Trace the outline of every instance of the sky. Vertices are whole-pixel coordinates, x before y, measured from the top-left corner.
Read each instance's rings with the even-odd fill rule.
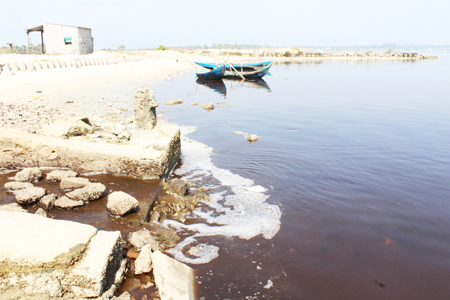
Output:
[[[386,43],[406,44],[432,44],[437,45],[450,44],[450,0],[269,0],[229,0],[225,1],[209,0],[70,0],[0,0],[0,47],[12,42],[16,45],[27,45],[25,29],[40,25],[45,22],[68,25],[74,25],[92,28],[95,49],[116,49],[123,44],[128,49],[153,48],[161,45],[174,46],[226,44],[244,44],[278,46],[333,46],[378,45]],[[32,44],[40,44],[40,33],[31,33]]]

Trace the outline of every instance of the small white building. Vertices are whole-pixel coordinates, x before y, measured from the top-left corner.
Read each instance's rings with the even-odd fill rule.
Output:
[[[27,29],[27,36],[31,32],[41,32],[41,42],[43,46],[43,53],[48,54],[88,54],[93,53],[94,50],[92,32],[90,28],[75,26],[64,25],[48,23],[44,23],[42,25]]]

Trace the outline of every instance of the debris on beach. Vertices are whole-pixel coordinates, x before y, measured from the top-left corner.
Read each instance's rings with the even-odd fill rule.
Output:
[[[207,104],[203,104],[201,107],[207,111],[210,112],[213,110],[214,110],[214,104],[212,103],[205,103]]]
[[[257,134],[253,134],[249,136],[248,135],[247,139],[250,143],[254,143],[259,140],[259,136],[255,135]]]

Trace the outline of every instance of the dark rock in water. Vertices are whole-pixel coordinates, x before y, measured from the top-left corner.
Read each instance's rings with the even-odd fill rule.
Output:
[[[189,188],[189,184],[184,181],[185,180],[179,179],[176,179],[172,180],[168,183],[169,189],[172,192],[181,196],[187,195],[186,194]]]
[[[38,201],[46,194],[46,190],[44,188],[38,187],[31,187],[33,188],[28,188],[20,191],[16,196],[16,200],[18,203],[25,204],[30,204],[34,203]]]
[[[160,106],[156,101],[153,92],[150,88],[140,88],[136,94],[134,106],[136,123],[136,128],[141,129],[153,129],[157,124],[156,107]]]
[[[143,225],[143,228],[149,230],[151,234],[159,244],[164,250],[167,249],[175,247],[180,238],[176,233],[174,230],[167,228],[162,225],[158,223],[148,223]]]
[[[43,175],[40,169],[36,167],[34,168],[27,168],[21,171],[16,174],[14,180],[18,182],[33,182],[39,180],[43,177]]]

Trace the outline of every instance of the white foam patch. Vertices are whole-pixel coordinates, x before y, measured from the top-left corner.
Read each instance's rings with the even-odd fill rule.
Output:
[[[219,256],[218,251],[219,251],[219,247],[211,245],[205,244],[199,244],[195,246],[198,251],[192,255],[197,258],[193,258],[187,257],[184,253],[185,247],[197,242],[193,237],[188,237],[181,242],[177,244],[175,248],[170,249],[166,251],[174,255],[174,258],[181,262],[193,264],[202,264],[207,263]]]
[[[188,138],[187,134],[195,132],[195,127],[181,126],[182,164],[174,173],[193,183],[197,182],[197,186],[205,187],[204,181],[207,180],[212,192],[210,201],[204,202],[205,206],[202,210],[195,210],[192,214],[194,218],[200,219],[204,222],[187,225],[173,220],[165,220],[163,224],[177,230],[189,231],[193,234],[184,240],[174,248],[168,251],[178,260],[192,264],[207,263],[217,257],[219,249],[215,246],[205,245],[199,248],[205,250],[198,253],[199,257],[194,259],[186,256],[183,252],[188,245],[197,243],[195,238],[202,237],[220,235],[238,237],[242,239],[249,239],[262,234],[265,239],[272,239],[280,229],[281,212],[278,206],[266,203],[269,196],[264,194],[268,190],[261,186],[254,186],[253,180],[242,177],[227,170],[216,167],[212,162],[211,157],[213,149],[201,143]],[[214,189],[219,190],[214,193]]]

